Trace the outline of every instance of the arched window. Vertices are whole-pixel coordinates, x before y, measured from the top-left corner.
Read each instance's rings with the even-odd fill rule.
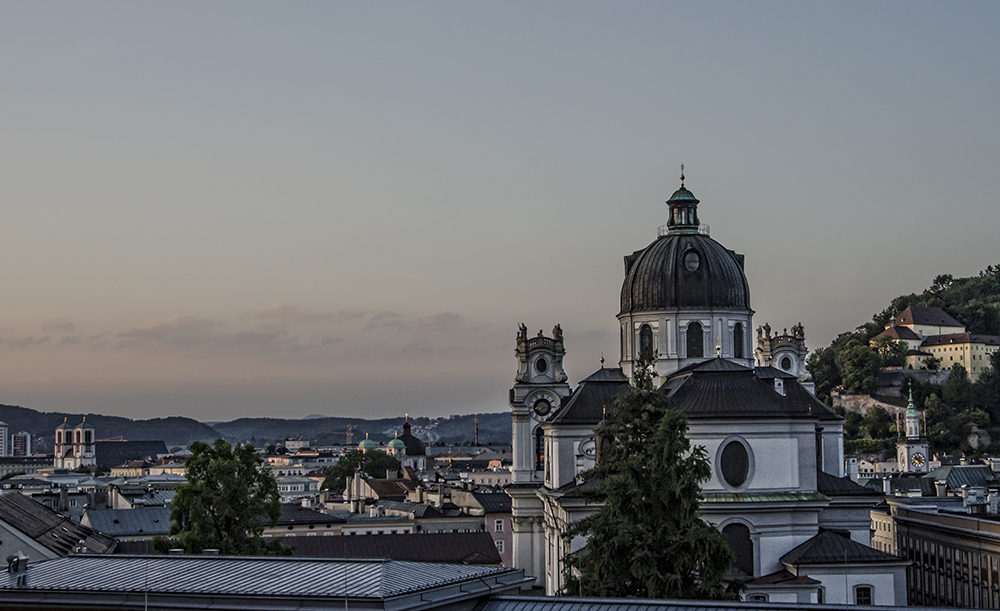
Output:
[[[866,585],[860,585],[855,587],[855,604],[860,605],[872,605],[873,591],[873,587]]]
[[[640,357],[651,356],[653,352],[653,336],[651,327],[647,324],[643,324],[640,329]]]
[[[545,457],[544,432],[540,426],[536,428],[535,437],[535,471],[541,471],[544,469]]]
[[[733,552],[735,557],[733,564],[734,568],[738,569],[748,576],[754,576],[753,547],[749,527],[741,523],[731,523],[723,528],[722,532],[730,548]]]
[[[702,325],[697,322],[692,322],[688,325],[687,332],[687,358],[700,358],[704,356],[704,342]]]
[[[62,444],[63,442],[63,435],[62,431],[57,431],[56,436],[56,443],[58,444]]]
[[[744,346],[743,327],[741,323],[737,322],[734,326],[733,333],[733,358],[740,359],[744,358]]]

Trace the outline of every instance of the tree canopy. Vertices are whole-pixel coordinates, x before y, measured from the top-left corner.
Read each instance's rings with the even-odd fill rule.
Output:
[[[648,359],[641,359],[632,392],[615,400],[611,414],[614,423],[596,433],[603,438],[610,438],[610,444],[602,447],[597,466],[583,475],[600,481],[595,490],[588,493],[589,500],[603,504],[600,510],[572,525],[565,537],[587,536],[587,553],[567,556],[566,592],[588,596],[693,599],[737,598],[740,585],[724,586],[723,577],[735,558],[720,531],[698,517],[700,486],[712,473],[703,447],[692,448],[686,437],[687,421],[683,413],[667,408],[666,395],[654,389]],[[572,569],[579,571],[580,578],[573,577]]]
[[[267,555],[288,553],[278,541],[266,542],[262,535],[266,522],[275,525],[282,511],[275,476],[262,465],[262,460],[252,445],[232,445],[218,438],[211,446],[203,442],[196,442],[191,445],[192,453],[185,462],[187,482],[179,487],[171,505],[171,535],[176,538],[172,541],[159,538],[153,542],[157,550],[163,552],[170,547],[181,547],[189,554],[199,554],[206,549],[218,549],[222,555]]]
[[[341,457],[337,463],[325,471],[325,478],[321,488],[330,490],[341,491],[346,487],[346,479],[357,471],[362,471],[373,477],[385,477],[387,472],[398,473],[401,468],[400,462],[394,457],[380,450],[370,450],[366,452],[359,450],[354,450]]]

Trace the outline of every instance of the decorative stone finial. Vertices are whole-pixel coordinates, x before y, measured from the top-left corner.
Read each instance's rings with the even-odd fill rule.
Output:
[[[603,369],[605,361],[605,359],[603,355],[603,351],[602,351],[600,360],[601,366],[602,370]]]
[[[684,164],[681,164],[681,173],[680,177],[681,183],[681,188],[684,188],[684,182],[685,178],[684,173]]]

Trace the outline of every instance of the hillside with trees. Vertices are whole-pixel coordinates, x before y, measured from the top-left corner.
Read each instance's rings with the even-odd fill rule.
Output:
[[[893,299],[889,306],[852,331],[840,334],[829,346],[814,351],[807,360],[807,368],[815,380],[817,397],[832,406],[831,390],[838,387],[849,394],[872,394],[878,391],[879,371],[888,366],[901,366],[905,361],[905,354],[900,343],[885,337],[877,338],[892,318],[910,306],[938,307],[963,324],[973,334],[1000,335],[1000,266],[990,265],[977,276],[964,278],[942,275],[935,278],[931,286],[920,294],[903,295]],[[990,367],[974,384],[963,366],[957,364],[951,368],[947,383],[940,386],[907,379],[902,390],[905,398],[912,389],[915,406],[925,411],[928,433],[934,452],[962,452],[971,455],[1000,452],[1000,356],[995,352],[990,358]],[[868,452],[889,450],[895,445],[896,435],[893,419],[884,408],[874,407],[864,414],[840,412],[848,419],[845,424],[846,450]],[[981,443],[977,449],[967,440],[974,424],[991,443]],[[885,402],[905,403],[905,399],[888,400],[879,396]],[[931,368],[940,365],[932,362]]]

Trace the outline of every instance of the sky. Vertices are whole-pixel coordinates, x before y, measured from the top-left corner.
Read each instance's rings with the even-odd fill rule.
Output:
[[[0,402],[46,411],[93,412],[143,418],[181,414],[208,422],[248,416],[433,416],[508,409],[517,327],[565,330],[566,368],[573,383],[618,358],[618,314],[624,256],[654,241],[682,165],[713,238],[745,256],[755,326],[789,327],[801,321],[811,350],[870,319],[897,295],[923,291],[937,274],[973,275],[998,260],[1000,215],[1000,4],[993,2],[330,2],[2,2],[0,19]]]

